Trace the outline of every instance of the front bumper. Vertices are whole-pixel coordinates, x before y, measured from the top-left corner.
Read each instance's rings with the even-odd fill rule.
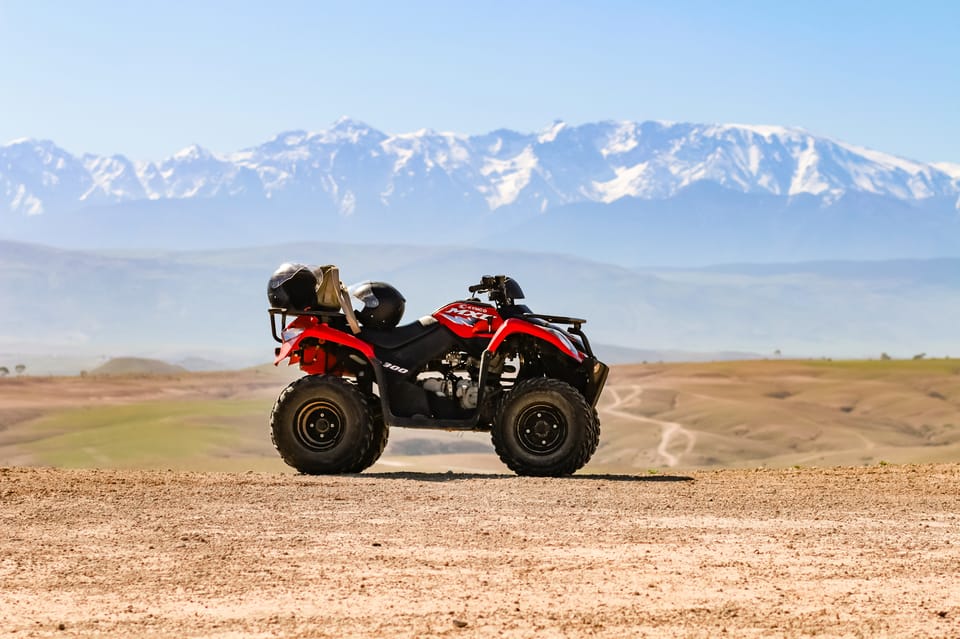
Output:
[[[593,357],[590,357],[584,362],[587,375],[587,382],[584,391],[584,395],[588,402],[594,407],[596,406],[606,381],[609,371],[609,367]]]

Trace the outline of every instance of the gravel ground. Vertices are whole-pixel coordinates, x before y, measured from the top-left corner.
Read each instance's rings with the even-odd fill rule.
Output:
[[[0,636],[272,637],[277,636],[346,637],[760,637],[845,636],[960,637],[960,464],[855,468],[694,472],[686,476],[581,476],[556,480],[483,475],[399,473],[336,477],[0,468]]]

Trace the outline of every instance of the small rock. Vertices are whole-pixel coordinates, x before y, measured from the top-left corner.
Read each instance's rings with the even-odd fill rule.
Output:
[[[66,629],[66,627],[64,623],[60,623],[57,628],[58,630],[62,631]]]
[[[372,545],[374,547],[380,547],[383,545],[379,542],[373,542]]]
[[[452,622],[455,627],[459,628],[463,628],[467,626],[468,624],[467,622],[459,619],[453,619]]]

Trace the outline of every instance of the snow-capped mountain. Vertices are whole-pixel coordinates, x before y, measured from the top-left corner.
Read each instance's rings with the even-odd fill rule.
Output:
[[[503,129],[472,136],[426,130],[391,135],[345,117],[325,131],[287,131],[256,147],[224,154],[193,145],[160,162],[136,162],[120,155],[75,157],[52,142],[22,139],[0,147],[0,237],[77,248],[219,248],[335,238],[345,242],[468,245],[485,247],[546,250],[627,265],[690,266],[724,262],[960,257],[960,165],[922,163],[813,135],[799,128],[654,122],[601,122],[570,126],[559,121],[539,132],[524,133]]]
[[[813,135],[801,129],[775,126],[722,125],[658,122],[602,122],[573,126],[558,122],[537,133],[502,130],[471,136],[425,130],[391,135],[345,117],[326,131],[287,131],[259,146],[231,153],[212,152],[194,145],[159,163],[134,162],[120,155],[75,157],[48,141],[21,139],[0,147],[0,211],[31,215],[142,200],[183,199],[313,199],[320,210],[330,208],[346,216],[373,210],[489,211],[507,208],[541,212],[564,205],[587,202],[610,203],[626,198],[665,200],[696,184],[713,184],[738,193],[791,197],[809,195],[828,205],[846,195],[860,193],[909,202],[960,195],[960,165],[922,163]]]

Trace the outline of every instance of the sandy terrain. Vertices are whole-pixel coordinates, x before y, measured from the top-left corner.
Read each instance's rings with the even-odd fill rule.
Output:
[[[783,360],[615,366],[598,405],[602,424],[601,446],[591,463],[593,469],[609,472],[632,468],[682,469],[712,467],[850,466],[895,463],[954,462],[960,460],[960,361],[944,359],[921,361],[853,361]]]
[[[559,480],[453,474],[397,473],[325,478],[270,474],[217,474],[0,468],[0,636],[273,637],[588,637],[847,636],[960,637],[960,464],[839,469],[729,470],[662,475],[585,476]]]

